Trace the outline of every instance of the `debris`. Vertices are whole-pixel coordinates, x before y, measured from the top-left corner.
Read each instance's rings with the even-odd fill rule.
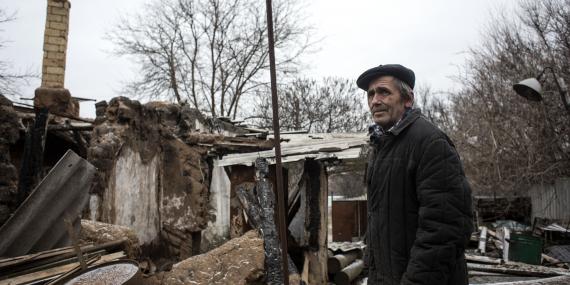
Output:
[[[480,253],[484,255],[486,251],[487,237],[487,227],[482,226],[480,230],[481,230],[479,241],[478,249]]]
[[[67,273],[75,268],[80,266],[78,262],[73,262],[68,264],[45,268],[37,267],[32,268],[33,272],[11,277],[7,279],[0,280],[0,285],[25,284],[33,282],[44,281],[48,281],[59,276],[59,275]],[[94,265],[101,264],[106,262],[115,260],[120,259],[126,257],[123,251],[110,254],[99,257],[101,258],[92,264]],[[55,264],[47,264],[50,265],[57,265]]]
[[[69,245],[70,241],[65,229],[63,219],[70,216],[77,232],[79,228],[79,216],[88,201],[88,190],[95,173],[95,167],[88,162],[69,150],[53,168],[7,222],[0,229],[0,256],[16,256],[33,252],[37,252],[54,248]]]
[[[542,266],[525,264],[525,263],[512,262],[508,262],[504,264],[497,265],[497,264],[489,265],[491,264],[483,264],[469,263],[468,261],[467,266],[468,270],[497,273],[507,274],[521,276],[545,277],[549,277],[563,275],[570,275],[570,272],[566,270],[550,268]]]
[[[3,273],[0,279],[9,277],[22,275],[28,272],[37,271],[41,269],[40,267],[45,268],[53,267],[57,265],[65,264],[77,261],[77,256],[74,248],[70,246],[41,252],[33,254],[0,260],[0,268]],[[105,255],[123,250],[125,247],[126,240],[120,240],[97,245],[89,244],[80,246],[79,250],[83,256],[88,256],[92,257],[96,255]]]
[[[20,169],[18,185],[18,199],[17,203],[20,204],[27,198],[30,193],[42,178],[42,171],[44,155],[44,151],[47,132],[47,127],[49,116],[48,110],[44,108],[36,111],[34,124],[29,126],[27,131],[24,145],[23,158]]]
[[[552,263],[563,262],[570,263],[570,245],[556,245],[558,246],[553,246],[546,248],[546,254],[543,254],[543,258],[547,259],[551,260],[547,260]]]
[[[172,271],[165,273],[164,284],[174,285],[191,284],[229,284],[244,285],[262,278],[264,270],[264,255],[263,242],[256,230],[252,230],[240,237],[231,240],[205,254],[194,256],[178,263],[173,266]]]
[[[106,244],[119,241],[123,242],[127,256],[132,259],[138,258],[141,252],[139,240],[133,230],[128,227],[87,220],[81,220],[81,226],[80,239],[85,242],[89,242],[97,244]]]
[[[342,254],[338,254],[328,258],[327,263],[328,273],[330,274],[334,274],[341,271],[342,270],[349,265],[360,256],[363,254],[358,250],[354,250],[347,253]]]
[[[350,264],[350,265],[344,268],[339,272],[335,274],[334,280],[337,285],[348,285],[361,273],[364,268],[364,262],[360,259],[358,259]]]
[[[565,232],[570,232],[570,230],[567,228],[563,227],[556,223],[553,223],[549,225],[544,227],[539,227],[541,230],[546,231],[551,231],[562,232],[567,233]]]

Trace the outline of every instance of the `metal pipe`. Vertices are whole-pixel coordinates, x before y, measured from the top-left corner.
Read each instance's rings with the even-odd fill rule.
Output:
[[[268,42],[270,66],[271,89],[272,99],[273,123],[275,150],[276,168],[276,183],[277,197],[278,227],[281,246],[282,261],[284,284],[289,284],[288,255],[287,247],[285,211],[285,198],[283,186],[282,166],[280,140],[280,131],[278,109],[278,103],[276,77],[276,71],[274,43],[273,18],[272,13],[272,0],[266,0],[267,23],[268,35]]]

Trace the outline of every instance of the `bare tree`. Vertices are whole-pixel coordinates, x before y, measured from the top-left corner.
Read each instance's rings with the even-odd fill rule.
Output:
[[[252,94],[267,84],[267,79],[263,77],[268,69],[268,53],[264,2],[252,0],[156,0],[146,6],[143,12],[131,18],[124,18],[108,36],[117,46],[116,53],[120,55],[129,55],[134,57],[140,66],[141,72],[140,78],[127,84],[126,89],[128,94],[149,98],[169,99],[179,103],[187,102],[193,106],[214,116],[230,116],[235,118],[240,111],[240,105],[248,94]],[[277,66],[280,72],[296,73],[297,58],[310,46],[310,28],[301,24],[299,4],[295,1],[274,1],[275,45],[279,56]]]
[[[437,126],[446,132],[450,132],[453,128],[453,124],[449,102],[448,98],[448,94],[440,91],[434,91],[431,86],[418,84],[414,89],[414,105],[422,110],[422,114],[429,120]]]
[[[283,130],[305,130],[311,132],[356,132],[365,130],[370,117],[366,103],[366,96],[361,90],[357,89],[353,81],[343,78],[327,77],[318,82],[313,79],[298,79],[279,89],[280,117],[280,125]],[[272,124],[271,99],[268,95],[261,98],[256,107],[255,117],[261,127],[270,127]]]
[[[15,99],[20,93],[20,86],[29,84],[29,80],[37,76],[30,72],[19,72],[14,70],[12,63],[6,60],[0,59],[0,95],[4,95],[11,98]],[[5,9],[0,8],[0,26],[4,26],[6,24],[15,20],[16,18],[16,14],[7,12]],[[7,42],[5,39],[0,38],[0,49],[4,48]],[[0,29],[0,33],[4,31],[3,29]]]
[[[549,182],[556,178],[570,175],[570,118],[558,93],[557,87],[551,74],[545,74],[543,88],[547,91],[542,102],[529,102],[515,94],[511,85],[526,77],[537,76],[545,66],[553,67],[559,81],[570,82],[570,0],[547,0],[543,1],[524,1],[520,3],[516,20],[500,15],[490,24],[482,46],[470,50],[470,57],[458,79],[465,86],[452,97],[453,125],[453,135],[464,158],[467,173],[479,193],[512,193],[524,186],[536,183]]]

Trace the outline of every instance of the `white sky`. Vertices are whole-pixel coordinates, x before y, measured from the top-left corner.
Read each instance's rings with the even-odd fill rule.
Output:
[[[511,11],[518,0],[351,0],[307,0],[306,20],[314,25],[317,31],[316,38],[323,38],[317,52],[307,55],[303,59],[309,67],[304,75],[312,77],[341,76],[355,80],[361,72],[371,67],[388,63],[399,63],[415,70],[417,83],[430,86],[436,90],[447,90],[454,87],[451,77],[457,73],[457,67],[464,62],[466,50],[480,41],[482,32],[489,21],[492,10]],[[111,44],[102,37],[118,19],[119,15],[136,11],[146,0],[72,0],[65,86],[74,96],[105,100],[118,96],[121,83],[132,78],[137,69],[125,58],[118,58],[110,54]],[[10,41],[5,49],[0,50],[0,59],[11,61],[17,70],[31,69],[40,73],[41,67],[43,37],[47,0],[0,0],[0,8],[17,13],[17,20],[2,27],[4,31],[0,31],[0,38]],[[81,116],[94,117],[94,102],[81,103]],[[30,86],[22,89],[24,97],[33,97],[33,90],[41,84],[35,80]]]

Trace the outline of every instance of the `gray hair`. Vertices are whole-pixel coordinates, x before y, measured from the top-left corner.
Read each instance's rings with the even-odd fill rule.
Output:
[[[401,80],[395,77],[394,76],[393,81],[398,89],[402,97],[402,99],[407,100],[412,100],[413,103],[413,90],[408,84]]]

